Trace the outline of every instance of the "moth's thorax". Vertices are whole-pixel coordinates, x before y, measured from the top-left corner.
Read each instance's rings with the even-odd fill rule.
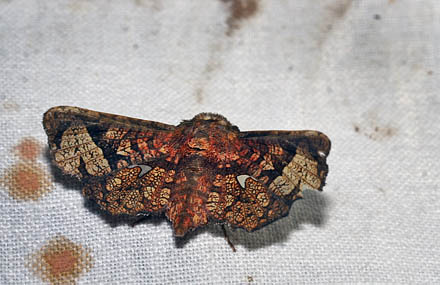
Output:
[[[231,138],[235,138],[239,132],[238,128],[230,123],[227,119],[220,115],[211,113],[200,113],[193,118],[192,120],[183,122],[179,125],[184,131],[186,139],[185,145],[191,150],[196,151],[213,150],[213,151],[217,149],[219,145],[228,145]]]

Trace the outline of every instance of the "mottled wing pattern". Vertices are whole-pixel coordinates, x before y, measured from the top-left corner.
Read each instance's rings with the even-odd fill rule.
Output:
[[[175,127],[170,125],[109,114],[73,107],[62,106],[50,109],[44,115],[43,124],[47,134],[51,153],[55,164],[65,173],[76,177],[85,183],[84,194],[90,198],[97,201],[104,209],[114,214],[158,211],[163,208],[170,195],[170,190],[165,184],[171,183],[175,172],[171,161],[175,155],[172,137]]]
[[[305,188],[322,190],[328,170],[326,158],[330,150],[330,140],[323,134],[316,131],[296,131],[292,132],[278,131],[241,132],[241,138],[243,145],[240,151],[240,158],[236,160],[234,166],[229,173],[217,175],[212,192],[208,195],[207,207],[213,220],[223,222],[252,231],[260,228],[288,214],[291,205],[296,199],[301,198],[301,193]]]
[[[170,199],[172,184],[174,181],[175,171],[159,167],[152,168],[147,165],[133,165],[114,172],[101,179],[92,179],[83,189],[83,195],[95,201],[105,210],[114,215],[122,214],[135,215],[143,212],[148,213],[154,212],[158,213],[163,211],[167,205]]]
[[[207,208],[210,214],[211,219],[220,223],[227,223],[233,226],[243,228],[249,231],[256,230],[280,217],[285,216],[288,212],[289,208],[285,203],[270,192],[264,184],[247,175],[226,174],[228,175],[217,175],[213,189],[209,194],[207,200]]]
[[[48,136],[49,146],[55,163],[64,173],[75,176],[79,179],[106,175],[113,171],[132,164],[161,158],[171,155],[168,151],[171,143],[171,138],[175,127],[159,123],[109,114],[73,107],[61,107],[50,108],[44,115],[43,124]]]
[[[268,182],[266,183],[271,191],[280,196],[286,197],[296,190],[301,191],[307,188],[310,189],[322,190],[328,171],[328,167],[326,163],[326,159],[330,151],[330,141],[326,135],[317,131],[254,131],[252,132],[242,132],[242,138],[254,153],[258,153],[258,157],[253,164],[258,166],[252,176]]]

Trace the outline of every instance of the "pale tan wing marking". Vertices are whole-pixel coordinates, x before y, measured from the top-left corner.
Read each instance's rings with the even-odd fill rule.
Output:
[[[85,126],[81,124],[69,127],[63,134],[61,139],[60,148],[53,151],[54,153],[55,162],[65,173],[80,177],[83,175],[79,172],[80,160],[82,158],[85,164],[85,169],[90,175],[97,176],[101,176],[110,173],[111,171],[108,161],[105,158],[102,149],[97,146],[92,139]]]

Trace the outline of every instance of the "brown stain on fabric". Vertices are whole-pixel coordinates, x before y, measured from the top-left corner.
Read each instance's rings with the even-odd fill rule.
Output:
[[[76,244],[63,236],[58,236],[48,241],[46,245],[45,245],[32,255],[27,264],[31,271],[38,276],[44,281],[53,284],[75,284],[79,276],[91,269],[92,265],[92,259],[90,250],[84,248],[82,245]]]
[[[150,8],[154,11],[158,11],[162,10],[162,7],[161,0],[134,0],[135,5],[138,7],[146,7]]]
[[[359,126],[355,125],[354,124],[354,128],[355,132],[359,133],[360,129]]]
[[[199,104],[202,104],[203,103],[204,95],[204,90],[203,85],[202,87],[198,87],[195,91],[196,102]]]
[[[232,36],[233,32],[239,29],[242,21],[252,17],[259,11],[259,0],[219,0],[227,6],[229,14],[226,21],[227,27],[225,34],[228,36]],[[202,104],[204,102],[205,94],[205,88],[210,82],[215,74],[215,72],[222,67],[222,63],[220,56],[224,49],[223,45],[220,42],[212,45],[207,63],[202,72],[202,77],[199,84],[196,87],[194,93],[195,99],[198,104]]]
[[[363,135],[370,139],[375,141],[379,141],[387,139],[392,137],[397,134],[397,129],[393,127],[389,126],[382,126],[374,125],[366,126],[362,127],[357,124],[354,124],[353,127],[355,132]]]
[[[318,25],[320,32],[316,39],[318,48],[321,49],[324,45],[327,39],[331,34],[331,32],[337,24],[338,22],[342,21],[345,16],[346,16],[352,5],[353,0],[336,0],[325,6],[325,12],[321,18],[320,22]]]
[[[15,102],[11,100],[5,100],[2,105],[5,111],[14,112],[16,112],[20,110],[20,105]]]
[[[380,187],[376,187],[376,188],[378,191],[379,192],[383,194],[384,196],[386,192],[386,190],[384,188]]]
[[[32,163],[28,162],[19,162],[8,169],[0,179],[0,183],[8,189],[8,194],[16,200],[27,201],[36,201],[46,193],[51,192],[53,185],[51,180],[40,164],[36,162]]]
[[[343,0],[341,1],[335,1],[331,4],[327,6],[327,9],[331,12],[333,17],[336,18],[342,18],[344,17],[351,6],[352,4],[352,0]]]
[[[69,1],[69,2],[67,6],[71,11],[73,13],[88,13],[91,8],[93,3],[85,0],[77,0],[73,1]]]
[[[236,29],[237,31],[240,27],[240,23],[244,20],[252,17],[256,14],[259,9],[259,0],[220,0],[228,5],[229,15],[226,21],[228,28],[226,32],[226,36],[231,36]]]
[[[205,88],[210,82],[214,76],[217,71],[222,68],[222,63],[220,59],[220,55],[224,49],[222,43],[215,43],[210,48],[210,52],[208,60],[202,72],[202,77],[199,84],[195,89],[195,93],[194,93],[197,104],[202,104],[204,100],[205,94]]]
[[[17,156],[22,159],[31,161],[35,161],[41,153],[42,149],[42,147],[40,143],[35,139],[31,137],[27,137],[22,139],[20,143],[16,146],[15,145],[14,150]]]

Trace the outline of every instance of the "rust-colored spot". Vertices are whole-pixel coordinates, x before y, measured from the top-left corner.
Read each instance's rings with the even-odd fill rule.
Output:
[[[79,276],[84,273],[89,271],[92,266],[92,259],[90,251],[62,236],[57,236],[51,240],[38,251],[32,255],[28,263],[28,267],[38,276],[44,281],[53,284],[74,284]]]
[[[258,10],[259,6],[259,0],[220,0],[227,4],[229,9],[229,15],[226,21],[228,28],[226,32],[226,36],[231,36],[234,30],[239,29],[239,24],[242,20],[247,19],[255,15]]]
[[[41,144],[35,139],[31,137],[27,137],[27,138],[22,139],[20,143],[16,146],[14,148],[15,153],[21,158],[25,160],[29,160],[33,161],[37,159],[41,152],[42,148]]]
[[[52,189],[52,182],[51,180],[42,168],[39,163],[27,163],[21,162],[15,165],[14,165],[0,178],[0,182],[8,188],[9,195],[18,200],[22,200],[26,201],[33,200],[38,200],[43,195]]]

